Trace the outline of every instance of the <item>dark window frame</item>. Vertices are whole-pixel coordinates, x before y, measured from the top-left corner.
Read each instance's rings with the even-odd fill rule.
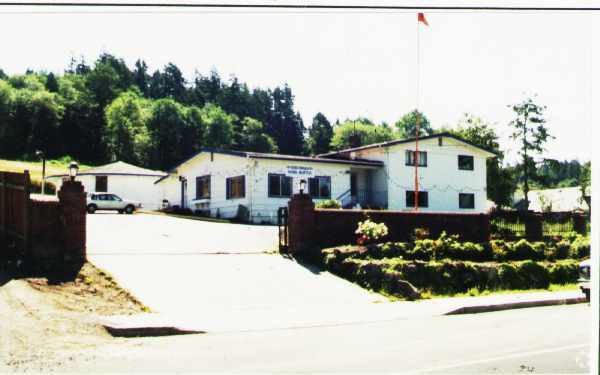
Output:
[[[473,193],[459,193],[459,209],[474,209],[475,207],[475,194]],[[463,200],[460,198],[464,196],[468,196],[472,198],[471,199],[472,205],[464,206],[463,204]]]
[[[418,197],[419,201],[418,203],[419,203],[418,207],[428,208],[429,206],[428,191],[419,191]],[[415,195],[415,191],[407,190],[405,193],[405,204],[407,208],[413,208],[415,205],[414,197]]]
[[[237,199],[241,199],[245,198],[246,188],[246,182],[245,175],[241,175],[239,176],[235,176],[226,178],[226,199],[228,200]],[[241,194],[239,195],[232,195],[232,184],[237,180],[241,180]]]
[[[268,197],[273,198],[287,198],[291,197],[293,188],[293,178],[285,175],[286,174],[272,173],[268,173],[267,183],[267,187]],[[271,189],[271,177],[279,177],[279,194],[273,193]],[[289,194],[284,194],[284,182],[289,180]]]
[[[308,179],[308,183],[309,193],[313,199],[331,199],[331,176],[316,176]],[[328,192],[327,196],[321,195],[321,186],[320,181],[322,180],[327,181],[328,188]],[[313,181],[316,181],[314,180],[318,181],[317,184],[318,182],[317,188],[318,194],[314,195],[312,190]]]
[[[405,165],[408,166],[415,166],[415,158],[416,152],[413,150],[405,150]],[[419,167],[426,167],[428,166],[428,162],[427,151],[418,151],[418,155],[423,155],[423,158],[419,157],[418,156]]]
[[[474,157],[471,155],[458,155],[458,169],[460,170],[464,170],[473,171],[474,169]],[[464,163],[461,163],[461,159],[464,160],[470,160],[470,163],[466,165],[466,168]]]
[[[196,200],[203,199],[210,199],[211,197],[211,175],[209,174],[207,175],[197,176],[196,179]],[[202,194],[201,196],[200,192],[204,193],[205,192],[201,189],[202,185],[201,185],[205,180],[209,181],[207,182],[207,186],[208,194],[206,195]]]
[[[108,192],[108,176],[95,176],[95,192]]]

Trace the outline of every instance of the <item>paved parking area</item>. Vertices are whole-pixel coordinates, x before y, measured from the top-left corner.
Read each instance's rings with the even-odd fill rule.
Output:
[[[88,254],[94,255],[105,254],[115,254],[119,255],[130,254],[198,254],[221,253],[258,253],[275,250],[277,246],[277,226],[269,226],[234,224],[211,222],[180,218],[163,215],[158,215],[139,213],[132,215],[123,215],[109,211],[104,211],[91,215],[87,214],[87,242]]]
[[[216,223],[145,214],[125,215],[107,213],[88,215],[88,257],[95,264],[111,273],[123,287],[127,288],[154,311],[173,314],[214,315],[220,311],[229,312],[282,310],[312,311],[355,304],[370,303],[384,298],[326,272],[318,273],[277,254],[265,254],[265,250],[273,250],[277,242],[277,227]]]

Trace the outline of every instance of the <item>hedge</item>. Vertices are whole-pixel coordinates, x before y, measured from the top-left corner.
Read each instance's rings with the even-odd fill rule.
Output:
[[[501,240],[493,240],[487,243],[460,242],[456,236],[449,236],[444,233],[437,239],[422,239],[411,242],[394,242],[372,245],[362,248],[339,248],[352,253],[347,255],[363,259],[379,259],[400,257],[406,260],[420,260],[425,261],[446,259],[479,262],[496,262],[529,260],[540,261],[552,261],[564,259],[580,259],[589,257],[590,251],[590,245],[589,238],[578,235],[569,239],[565,238],[558,241],[536,242],[531,243],[524,239],[513,242]]]
[[[481,290],[532,289],[546,289],[551,284],[564,284],[577,282],[579,262],[574,260],[563,260],[555,262],[537,262],[532,260],[504,262],[475,262],[450,260],[432,261],[393,259],[358,259],[331,253],[325,257],[324,261],[327,268],[334,273],[367,288],[402,297],[410,297],[405,294],[411,289],[390,290],[391,287],[397,287],[397,280],[404,280],[421,291],[429,291],[435,294],[445,294],[464,293],[473,288]]]

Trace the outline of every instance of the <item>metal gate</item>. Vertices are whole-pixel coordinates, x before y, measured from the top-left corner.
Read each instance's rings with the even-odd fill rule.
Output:
[[[279,253],[287,253],[288,251],[288,207],[280,207],[277,212],[277,218],[279,241]]]

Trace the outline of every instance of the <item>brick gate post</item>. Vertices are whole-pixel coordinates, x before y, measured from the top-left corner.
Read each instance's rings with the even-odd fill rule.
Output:
[[[80,181],[72,181],[68,179],[64,179],[61,189],[58,193],[60,216],[62,224],[62,234],[64,250],[63,257],[59,260],[64,262],[67,269],[73,266],[80,266],[86,261],[86,196],[83,185]]]
[[[536,213],[532,211],[527,211],[526,216],[525,225],[526,237],[528,241],[539,241],[543,239],[543,219],[541,214]]]
[[[294,194],[288,204],[288,228],[289,248],[290,254],[296,254],[307,251],[314,245],[315,229],[315,218],[314,203],[308,194]]]

